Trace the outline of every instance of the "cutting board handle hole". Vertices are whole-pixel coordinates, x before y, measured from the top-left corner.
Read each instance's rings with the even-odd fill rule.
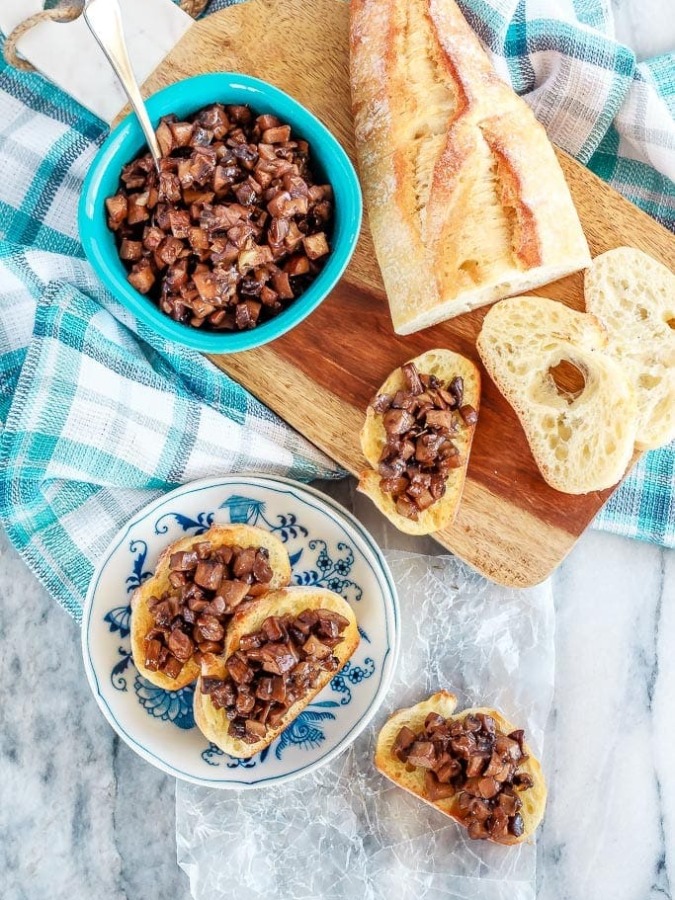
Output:
[[[577,399],[583,391],[586,383],[584,373],[573,362],[563,359],[554,367],[549,368],[549,373],[555,384],[558,393],[570,403]]]

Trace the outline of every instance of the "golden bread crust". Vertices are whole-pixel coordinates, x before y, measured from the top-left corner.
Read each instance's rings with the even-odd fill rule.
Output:
[[[351,81],[358,162],[371,232],[389,300],[395,332],[407,334],[511,294],[530,290],[589,265],[589,249],[554,149],[528,105],[499,79],[480,43],[453,0],[352,0],[350,46]]]

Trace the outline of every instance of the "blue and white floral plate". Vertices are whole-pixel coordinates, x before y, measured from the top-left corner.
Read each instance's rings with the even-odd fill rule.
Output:
[[[331,499],[310,488],[279,477],[230,476],[187,484],[148,505],[116,536],[93,577],[85,605],[82,631],[83,653],[88,680],[101,710],[118,734],[143,758],[173,776],[210,787],[247,788],[285,781],[322,766],[344,750],[368,724],[383,699],[392,676],[398,649],[399,618],[397,597],[389,570],[373,539],[357,520]],[[249,523],[272,531],[287,545],[296,584],[324,586],[339,593],[355,608],[362,642],[346,666],[271,746],[250,760],[235,760],[206,740],[194,723],[192,703],[193,686],[172,693],[156,687],[140,676],[132,661],[129,636],[130,611],[129,599],[134,589],[151,575],[163,547],[181,537],[203,532],[213,523]]]

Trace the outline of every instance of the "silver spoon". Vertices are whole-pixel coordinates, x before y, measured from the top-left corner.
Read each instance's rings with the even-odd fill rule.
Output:
[[[90,30],[110,63],[118,78],[138,119],[158,172],[161,155],[159,145],[131,65],[124,36],[121,13],[118,0],[85,0],[83,15]]]

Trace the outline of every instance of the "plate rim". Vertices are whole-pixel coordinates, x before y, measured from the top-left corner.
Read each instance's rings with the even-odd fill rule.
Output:
[[[380,708],[390,687],[400,652],[400,610],[397,590],[388,564],[375,540],[362,523],[348,510],[331,497],[309,485],[281,475],[242,472],[203,478],[184,483],[152,500],[140,508],[120,527],[104,550],[93,572],[82,609],[81,648],[87,682],[99,708],[114,731],[133,751],[152,766],[177,779],[205,787],[227,790],[247,790],[285,783],[314,771],[326,765],[344,752],[368,726]],[[386,589],[383,593],[385,609],[389,606],[392,616],[391,640],[382,660],[383,676],[372,701],[362,716],[336,744],[321,757],[291,772],[249,781],[232,781],[193,775],[179,770],[147,749],[118,722],[101,692],[91,656],[89,634],[93,619],[92,612],[100,578],[111,557],[132,527],[174,496],[180,496],[185,492],[214,488],[244,481],[264,489],[267,484],[280,485],[300,495],[307,494],[343,518],[363,542],[373,558],[375,575]]]

